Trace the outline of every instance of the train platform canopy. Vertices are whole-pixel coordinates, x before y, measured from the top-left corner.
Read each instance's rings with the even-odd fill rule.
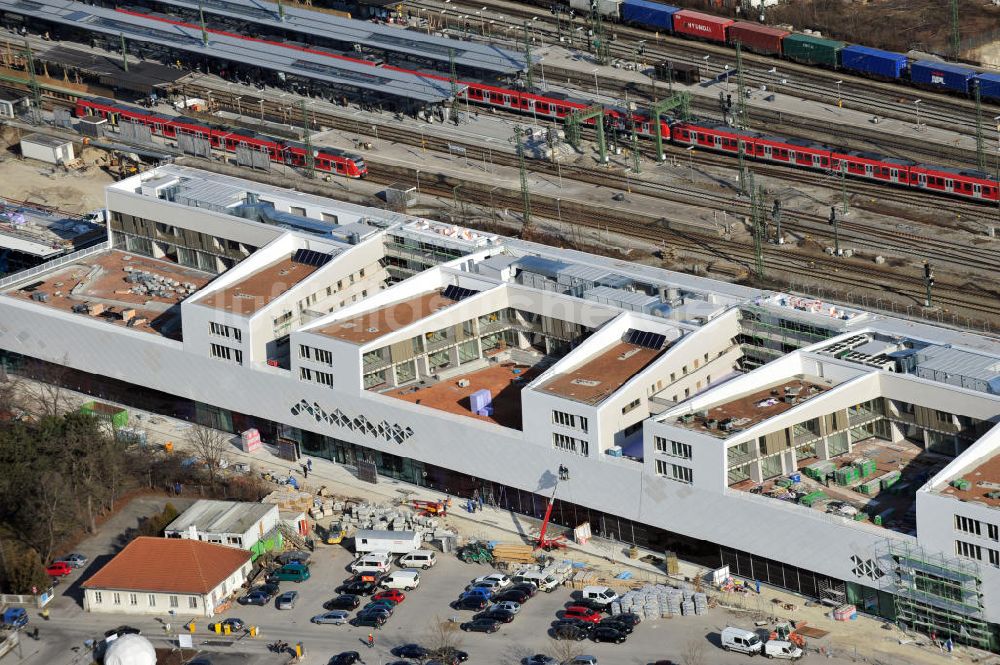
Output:
[[[122,35],[128,41],[153,45],[198,56],[272,71],[396,98],[428,103],[440,103],[452,97],[450,82],[392,70],[362,63],[235,37],[210,33],[206,45],[200,30],[68,0],[0,0],[0,11],[25,17],[35,21],[47,21],[77,30],[100,34],[117,41]]]
[[[153,62],[144,61],[138,62],[130,61],[128,71],[124,70],[121,57],[107,56],[59,45],[51,48],[36,49],[35,54],[36,59],[59,64],[98,78],[101,83],[108,86],[148,94],[154,91],[157,87],[175,82],[187,73],[182,70]]]
[[[493,45],[452,39],[407,30],[397,27],[346,18],[318,11],[287,7],[283,8],[283,21],[278,4],[257,0],[158,0],[163,4],[186,8],[196,11],[200,8],[205,12],[253,23],[272,29],[331,39],[341,42],[362,44],[372,49],[435,61],[449,65],[449,51],[453,50],[456,66],[505,75],[516,74],[525,70],[525,56],[520,52],[503,49]]]

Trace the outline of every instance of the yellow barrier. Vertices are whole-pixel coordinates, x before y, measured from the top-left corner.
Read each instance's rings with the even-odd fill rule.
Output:
[[[194,621],[191,621],[186,627],[190,633],[195,633],[196,629],[196,625]]]

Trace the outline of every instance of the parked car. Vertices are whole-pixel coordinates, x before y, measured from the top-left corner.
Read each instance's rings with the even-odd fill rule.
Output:
[[[591,599],[581,599],[577,600],[572,600],[570,605],[592,609],[598,612],[604,612],[608,609],[607,605],[600,601]]]
[[[260,589],[256,589],[251,591],[237,600],[238,603],[244,605],[251,605],[264,606],[270,601],[271,596]]]
[[[343,652],[332,657],[327,665],[353,665],[361,660],[360,654],[355,651],[349,651],[347,652]]]
[[[798,660],[802,658],[804,654],[802,649],[787,641],[777,640],[770,640],[764,644],[763,654],[768,658],[772,658],[792,660]]]
[[[27,625],[29,621],[29,617],[25,608],[17,607],[14,607],[5,609],[0,617],[0,626],[7,629],[16,630]]]
[[[572,623],[566,623],[562,624],[554,624],[551,630],[551,634],[553,638],[561,640],[568,640],[581,641],[588,638],[591,632],[586,626]]]
[[[357,616],[363,616],[376,615],[380,616],[386,620],[390,617],[392,613],[391,609],[387,608],[384,606],[376,606],[370,607],[366,606],[358,612]]]
[[[588,655],[579,655],[566,662],[563,665],[598,665],[598,660],[596,656]]]
[[[467,610],[473,610],[477,611],[482,610],[488,606],[489,602],[485,597],[474,595],[460,598],[452,604],[454,609]]]
[[[278,596],[275,602],[276,609],[281,610],[289,610],[294,608],[297,599],[298,593],[297,591],[287,591]]]
[[[443,665],[459,665],[465,662],[470,658],[467,652],[450,647],[444,647],[435,651],[431,655],[435,662],[439,662]]]
[[[402,603],[406,598],[405,594],[398,590],[393,589],[380,592],[371,597],[374,600],[381,600],[386,599],[391,600],[396,604]]]
[[[421,659],[426,658],[431,655],[431,651],[423,646],[413,643],[393,647],[389,653],[397,657],[413,659]]]
[[[460,624],[460,628],[464,631],[477,632],[494,633],[498,631],[501,625],[501,623],[495,619],[489,618],[483,618],[481,619],[475,619],[471,621]]]
[[[339,593],[345,594],[371,596],[379,590],[378,584],[374,582],[354,581],[349,581],[335,590]]]
[[[106,631],[104,635],[106,639],[113,636],[118,637],[128,634],[141,635],[141,629],[125,625],[118,626],[119,627]]]
[[[535,596],[538,591],[538,587],[531,583],[523,583],[521,584],[514,584],[504,590],[504,593],[508,593],[514,591],[518,591],[527,594],[529,598]]]
[[[63,561],[57,561],[48,566],[46,570],[47,575],[56,578],[68,575],[72,573],[72,567],[67,563]]]
[[[238,618],[231,617],[208,625],[209,630],[214,632],[216,631],[223,632],[227,626],[231,632],[241,632],[245,630],[246,626],[245,622]]]
[[[521,607],[519,603],[514,602],[510,601],[504,601],[502,602],[496,603],[491,607],[497,610],[505,610],[511,612],[512,614],[516,614],[520,611]]]
[[[388,615],[387,618],[393,614],[395,606],[392,602],[393,601],[386,600],[382,601],[377,601],[369,603],[362,608],[361,612],[376,611],[383,611]]]
[[[79,553],[72,553],[63,557],[58,560],[66,563],[73,568],[84,568],[88,562],[88,557]]]
[[[473,619],[488,618],[495,619],[503,623],[511,623],[516,616],[514,613],[504,610],[496,610],[491,607],[484,611],[474,615]]]
[[[490,583],[494,583],[501,588],[505,588],[511,584],[511,578],[503,574],[497,573],[487,575],[477,578],[473,582],[473,584],[478,584],[486,582]]]
[[[725,628],[721,634],[721,645],[724,650],[733,651],[754,655],[763,651],[763,644],[758,636],[755,632],[730,626]]]
[[[350,623],[355,626],[367,626],[377,628],[381,628],[386,622],[386,616],[380,613],[375,613],[363,614],[359,613]]]
[[[597,642],[609,642],[619,644],[626,641],[627,635],[623,632],[613,627],[604,625],[600,625],[591,633],[591,638]]]
[[[311,554],[304,551],[289,551],[281,554],[276,557],[277,562],[282,565],[297,563],[305,565],[311,559]]]
[[[631,634],[633,631],[633,627],[627,623],[618,620],[617,617],[610,617],[602,620],[598,625],[598,627],[609,627],[619,631],[627,635]]]
[[[520,605],[526,602],[531,596],[527,593],[518,589],[509,589],[500,593],[494,597],[494,600],[498,602],[513,602]]]
[[[487,599],[491,599],[493,595],[492,590],[486,587],[471,587],[462,593],[461,597],[478,596]]]
[[[328,624],[341,625],[348,622],[350,615],[348,611],[342,610],[334,610],[312,617],[310,622],[318,624]]]
[[[482,588],[490,590],[493,593],[497,593],[502,590],[503,586],[498,580],[483,580],[481,579],[466,586],[466,590],[470,590],[476,588]]]
[[[524,665],[559,665],[558,659],[542,654],[536,654],[523,660]]]
[[[342,594],[333,599],[324,603],[323,607],[327,610],[355,610],[360,604],[361,600],[359,596],[350,594]]]
[[[265,593],[270,597],[274,597],[276,595],[280,592],[280,585],[276,582],[266,582],[266,583],[255,588]]]
[[[632,612],[624,612],[612,617],[613,620],[629,625],[633,628],[641,623],[642,620],[640,616]]]
[[[271,573],[267,580],[270,582],[280,582],[284,581],[301,582],[310,579],[310,571],[307,566],[299,565],[294,563],[285,565]]]
[[[563,618],[577,618],[583,621],[594,623],[598,623],[602,620],[603,616],[601,613],[589,608],[584,607],[577,605],[572,605],[565,610],[563,614]]]

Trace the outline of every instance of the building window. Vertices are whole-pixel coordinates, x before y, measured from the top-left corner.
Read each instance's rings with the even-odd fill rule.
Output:
[[[333,387],[333,375],[325,372],[315,371],[316,382],[322,385],[329,387]]]
[[[121,598],[120,593],[114,591],[113,596],[113,604],[116,605],[120,605],[121,603]]]
[[[215,358],[232,362],[242,365],[242,351],[213,343],[211,346],[211,355]]]
[[[552,411],[552,423],[568,427],[578,429],[583,432],[588,432],[588,419],[582,416],[578,416],[559,411]]]
[[[1000,551],[989,548],[986,548],[988,555],[988,560],[990,564],[995,567],[1000,567]]]
[[[988,537],[992,540],[996,541],[1000,540],[1000,533],[998,533],[998,525],[987,523],[987,531]]]
[[[310,347],[304,345],[300,345],[299,350],[299,357],[305,359],[310,359],[311,357],[310,351]]]
[[[668,475],[669,466],[667,462],[663,460],[657,459],[655,462],[655,468],[658,475],[664,476]]]
[[[312,381],[312,370],[304,367],[300,367],[300,379],[307,381]]]
[[[178,606],[178,598],[176,595],[173,595],[169,596],[169,606],[172,608],[177,608]]]
[[[677,481],[689,484],[693,483],[693,473],[691,468],[690,468],[675,464],[670,464],[670,478]]]
[[[641,398],[637,398],[622,407],[621,413],[624,415],[628,413],[633,410],[639,406],[641,402]]]
[[[189,607],[192,609],[196,609],[198,606],[197,597],[193,596],[189,597]]]
[[[670,440],[658,436],[654,438],[654,444],[656,452],[662,453],[668,455],[685,459],[692,459],[692,445]]]
[[[956,541],[956,553],[962,557],[977,560],[982,560],[982,554],[981,547],[977,545],[963,541]]]
[[[315,357],[316,362],[324,363],[332,366],[332,351],[326,350],[315,348],[317,349],[313,349]]]
[[[100,604],[104,603],[103,602],[102,592],[98,591],[97,591],[95,592],[94,593],[94,599],[95,603]]]
[[[589,456],[589,444],[587,441],[574,438],[558,433],[553,433],[553,443],[555,448],[566,451],[571,452],[585,456]]]
[[[149,594],[148,597],[148,606],[151,607],[155,607],[156,605],[156,595],[154,594]]]
[[[137,594],[134,593],[130,593],[129,596],[130,605],[133,606],[137,606],[138,604],[138,599]]]
[[[967,533],[973,534],[978,536],[981,535],[981,521],[965,517],[959,515],[955,515],[955,529]]]
[[[242,333],[240,329],[210,321],[210,333],[214,335],[228,338],[232,338],[237,341],[241,341]]]

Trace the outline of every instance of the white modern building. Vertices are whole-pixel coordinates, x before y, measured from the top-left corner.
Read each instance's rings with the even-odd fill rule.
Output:
[[[164,536],[168,538],[179,538],[196,540],[249,550],[256,556],[271,548],[263,546],[270,540],[272,547],[275,540],[281,541],[277,533],[279,518],[278,506],[271,504],[215,500],[198,500],[165,528]]]
[[[461,496],[479,495],[501,507],[540,517],[562,468],[553,520],[566,528],[589,522],[593,534],[680,556],[834,604],[855,603],[861,610],[996,650],[1000,615],[999,494],[1000,343],[985,337],[568,250],[562,250],[170,165],[109,186],[110,242],[0,282],[0,355],[11,371],[33,371],[37,360],[68,365],[71,385],[98,396],[237,432],[256,426],[265,440],[292,439],[307,453]]]

